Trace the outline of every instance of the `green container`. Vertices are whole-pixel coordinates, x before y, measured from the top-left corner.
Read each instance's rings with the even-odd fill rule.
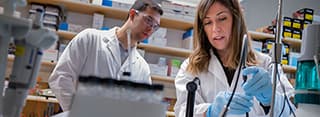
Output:
[[[318,77],[317,70],[315,63],[316,62],[309,60],[311,61],[301,61],[298,63],[298,67],[296,77],[296,83],[295,90],[296,88],[295,103],[300,103],[316,104],[320,105],[320,81]]]

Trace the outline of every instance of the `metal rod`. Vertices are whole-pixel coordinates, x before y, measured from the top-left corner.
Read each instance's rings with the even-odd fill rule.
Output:
[[[279,0],[278,10],[277,19],[277,25],[276,40],[274,45],[275,51],[273,55],[273,62],[274,60],[273,71],[272,78],[273,82],[272,91],[271,108],[270,113],[270,117],[273,117],[274,115],[274,108],[276,92],[277,79],[276,75],[277,76],[278,65],[281,57],[281,32],[282,24],[281,26],[282,20],[282,5],[283,1],[281,0]],[[279,51],[280,49],[280,53]]]
[[[320,79],[320,75],[319,62],[319,54],[318,54],[314,56],[315,66],[316,64],[315,68],[316,67],[318,79]]]
[[[186,88],[188,92],[187,99],[186,115],[186,117],[193,117],[194,104],[195,98],[195,93],[197,89],[198,85],[200,85],[200,81],[199,78],[196,77],[194,80],[187,83]]]

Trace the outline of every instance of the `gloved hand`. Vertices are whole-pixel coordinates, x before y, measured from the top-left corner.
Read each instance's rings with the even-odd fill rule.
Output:
[[[228,114],[245,114],[245,113],[250,111],[250,107],[254,106],[253,105],[253,100],[252,102],[253,97],[251,96],[247,96],[244,94],[235,93],[234,97],[233,98],[231,103],[230,104],[229,109],[227,113]],[[223,92],[219,92],[214,101],[209,107],[206,114],[206,117],[218,117],[220,113],[224,107],[227,103],[230,97],[231,97],[231,93]]]
[[[246,83],[244,83],[242,87],[245,92],[246,95],[251,96],[255,96],[257,100],[261,103],[266,106],[270,105],[271,101],[272,93],[272,88],[271,77],[267,71],[262,68],[254,66],[250,67],[248,67],[244,69],[242,73],[243,75],[247,75],[252,74],[252,78],[249,78]]]

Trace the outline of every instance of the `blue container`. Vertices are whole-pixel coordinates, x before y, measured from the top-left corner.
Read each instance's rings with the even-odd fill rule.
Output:
[[[59,28],[60,30],[64,30],[68,31],[68,23],[64,22],[62,22],[61,24],[60,22]]]
[[[112,0],[103,0],[102,3],[103,6],[107,6],[112,7]]]

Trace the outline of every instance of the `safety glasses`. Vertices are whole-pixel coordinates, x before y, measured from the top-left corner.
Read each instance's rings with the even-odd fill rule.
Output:
[[[137,15],[142,14],[144,22],[149,26],[152,27],[153,31],[154,31],[158,30],[160,26],[157,22],[158,21],[154,21],[156,20],[151,16],[144,13],[140,12],[137,10],[135,10],[135,11]]]

